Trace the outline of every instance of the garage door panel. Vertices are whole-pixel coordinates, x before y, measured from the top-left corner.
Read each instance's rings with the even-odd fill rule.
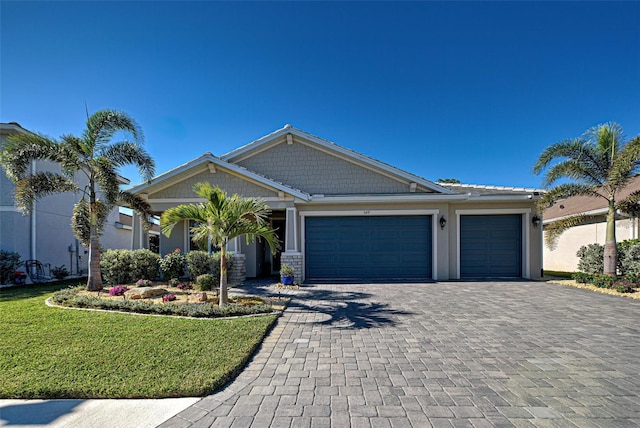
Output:
[[[306,276],[308,280],[356,280],[401,279],[428,279],[432,277],[431,261],[432,257],[431,216],[401,216],[395,217],[385,216],[353,217],[307,217],[305,224],[305,262]],[[330,258],[322,253],[332,251],[334,257]]]
[[[462,278],[501,277],[522,277],[522,235],[521,226],[522,222],[521,215],[464,215],[460,217],[460,274]]]

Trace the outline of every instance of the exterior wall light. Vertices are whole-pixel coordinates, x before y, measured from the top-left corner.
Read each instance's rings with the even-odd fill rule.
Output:
[[[539,225],[541,221],[540,217],[536,215],[534,215],[531,220],[534,228],[537,228]]]
[[[447,221],[444,216],[441,216],[439,220],[439,222],[441,229],[444,229],[446,225]]]

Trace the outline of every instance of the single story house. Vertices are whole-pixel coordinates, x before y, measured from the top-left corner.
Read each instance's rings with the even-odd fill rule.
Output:
[[[230,193],[248,197],[262,197],[272,210],[270,220],[282,243],[282,250],[273,257],[262,242],[247,243],[245,239],[236,239],[229,245],[242,276],[253,277],[276,274],[282,262],[293,265],[297,281],[413,281],[476,278],[539,278],[542,270],[542,230],[534,207],[540,191],[534,189],[435,183],[293,127],[287,126],[221,156],[207,153],[129,190],[147,199],[158,216],[169,207],[200,201],[192,191],[196,182],[208,182]],[[193,249],[188,224],[177,225],[170,237],[160,236],[160,253],[165,254],[179,248],[183,251]],[[138,218],[133,220],[134,248],[139,248],[146,240]]]
[[[595,198],[583,196],[576,196],[558,201],[544,212],[544,225],[572,215],[583,214],[593,217],[583,224],[570,228],[560,236],[555,246],[551,248],[544,244],[544,270],[571,272],[576,271],[579,260],[576,253],[582,246],[596,243],[604,245],[606,233],[606,217],[608,210],[607,200],[600,198]],[[631,218],[618,213],[616,224],[616,238],[618,242],[626,240],[639,238],[639,219]],[[618,196],[618,200],[624,199],[631,193],[640,189],[640,175],[633,178]]]

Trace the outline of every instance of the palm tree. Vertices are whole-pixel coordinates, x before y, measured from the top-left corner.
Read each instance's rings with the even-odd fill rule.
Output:
[[[248,240],[262,238],[267,242],[273,254],[279,249],[280,245],[274,229],[267,223],[267,216],[271,211],[262,199],[256,198],[242,198],[236,194],[230,196],[218,187],[212,187],[209,183],[202,182],[194,184],[194,192],[206,201],[198,204],[179,205],[166,210],[161,217],[161,230],[168,237],[176,224],[184,220],[194,220],[196,225],[191,228],[194,241],[201,244],[209,243],[216,247],[220,248],[220,307],[228,303],[227,287],[226,248],[228,241],[245,234]]]
[[[0,152],[0,163],[9,179],[15,184],[15,196],[16,204],[24,214],[30,212],[38,199],[51,194],[66,192],[80,192],[82,196],[73,209],[72,229],[82,244],[89,247],[89,265],[87,290],[94,292],[103,288],[100,270],[99,238],[108,214],[116,204],[128,205],[147,220],[151,214],[149,205],[140,197],[121,190],[117,168],[127,165],[136,165],[144,179],[151,179],[155,169],[154,161],[142,147],[143,135],[136,122],[125,113],[111,110],[102,110],[88,117],[85,129],[80,137],[65,135],[58,141],[36,134],[17,134],[9,137]],[[60,165],[60,172],[41,171],[31,174],[29,166],[34,160],[48,160]],[[114,143],[110,142],[119,131],[129,133],[133,138],[133,142],[124,140]],[[87,183],[80,187],[80,180]]]
[[[608,207],[604,259],[604,274],[616,275],[617,254],[615,229],[616,213],[619,211],[635,217],[640,214],[640,191],[635,191],[623,200],[617,201],[617,195],[628,183],[638,170],[640,163],[640,135],[625,143],[621,126],[610,122],[589,129],[579,138],[560,141],[545,149],[534,166],[533,171],[537,174],[547,169],[544,175],[543,186],[548,187],[560,180],[568,181],[551,188],[540,200],[539,206],[542,211],[550,206],[558,200],[578,195],[606,199]],[[546,244],[552,247],[563,232],[594,217],[589,215],[579,214],[562,218],[550,224],[546,230]]]

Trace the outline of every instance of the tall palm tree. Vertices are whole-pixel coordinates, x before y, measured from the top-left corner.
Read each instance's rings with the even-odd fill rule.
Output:
[[[125,113],[111,110],[102,110],[88,117],[85,129],[80,137],[65,135],[57,141],[44,136],[30,133],[12,135],[0,149],[0,161],[9,179],[16,183],[15,194],[16,205],[25,213],[30,212],[38,199],[51,194],[66,192],[80,192],[82,196],[73,209],[72,226],[75,235],[89,250],[89,265],[87,289],[94,292],[103,288],[100,270],[99,238],[108,214],[116,204],[127,205],[147,220],[150,215],[150,207],[142,198],[120,189],[118,168],[127,165],[136,165],[144,179],[151,179],[155,169],[154,161],[142,146],[143,136],[135,121]],[[29,166],[34,160],[48,160],[60,165],[60,172],[41,171],[31,174]],[[110,142],[118,132],[125,132],[133,136],[133,141]]]
[[[160,223],[162,231],[166,236],[170,236],[171,232],[176,224],[184,220],[194,220],[196,225],[191,228],[194,242],[204,244],[209,243],[216,247],[220,248],[220,306],[228,304],[226,259],[227,257],[226,246],[230,240],[245,234],[248,241],[259,237],[265,240],[274,254],[280,246],[275,230],[267,223],[267,216],[271,211],[262,199],[256,198],[243,198],[236,194],[230,196],[218,187],[212,187],[209,183],[201,182],[194,185],[194,192],[206,201],[198,204],[178,205],[167,210],[162,214]]]
[[[640,216],[640,191],[635,191],[621,201],[616,200],[618,193],[624,188],[637,172],[640,165],[640,135],[629,141],[624,141],[622,129],[618,124],[611,122],[590,128],[580,138],[564,140],[550,146],[543,151],[533,168],[534,173],[538,174],[545,170],[543,186],[548,187],[561,180],[568,181],[551,188],[541,199],[539,205],[542,211],[558,200],[578,195],[606,199],[608,208],[606,230],[604,261],[604,274],[616,275],[617,254],[615,229],[616,213],[620,211],[635,217]],[[583,214],[578,214],[559,219],[548,226],[546,230],[546,244],[552,247],[563,232],[594,217]]]

